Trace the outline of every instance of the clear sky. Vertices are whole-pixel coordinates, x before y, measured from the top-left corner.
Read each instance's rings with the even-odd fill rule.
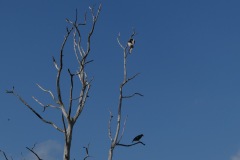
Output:
[[[126,43],[131,33],[133,27],[137,30],[136,45],[128,61],[129,74],[142,73],[128,85],[127,92],[141,92],[145,97],[135,97],[123,103],[123,116],[128,118],[122,143],[130,143],[133,137],[141,133],[144,133],[143,141],[147,146],[138,145],[129,148],[117,147],[114,153],[114,160],[177,160],[240,160],[240,17],[240,0],[234,0],[162,0],[148,1],[140,0],[136,1],[122,0],[111,1],[103,0],[102,4],[103,8],[94,33],[90,58],[95,61],[89,65],[90,76],[94,76],[90,97],[82,114],[74,129],[72,154],[72,158],[83,159],[84,155],[83,146],[90,144],[90,154],[93,159],[107,159],[110,142],[107,134],[109,115],[109,110],[113,111],[115,118],[120,84],[122,80],[122,51],[115,39],[120,31],[122,43]],[[5,94],[5,90],[15,86],[16,91],[24,97],[27,102],[41,113],[41,107],[30,98],[34,95],[47,103],[48,96],[40,91],[35,84],[38,83],[47,88],[54,90],[56,72],[53,66],[51,57],[58,55],[66,28],[65,18],[73,19],[76,7],[79,12],[79,18],[83,20],[83,15],[90,5],[95,4],[96,8],[100,2],[91,0],[80,0],[62,1],[37,0],[5,1],[1,0],[0,5],[0,18],[1,22],[0,33],[0,74],[0,98],[1,102],[0,123],[0,148],[15,159],[20,159],[22,153],[24,157],[31,159],[31,155],[25,147],[32,147],[34,143],[37,143],[36,151],[45,158],[51,160],[62,159],[63,135],[48,125],[43,123],[12,95]],[[61,123],[58,112],[54,113],[42,113],[45,118]],[[69,49],[66,54],[71,54],[73,50]],[[82,29],[85,33],[89,29]],[[91,17],[88,13],[89,23]],[[74,62],[68,61],[70,65]]]

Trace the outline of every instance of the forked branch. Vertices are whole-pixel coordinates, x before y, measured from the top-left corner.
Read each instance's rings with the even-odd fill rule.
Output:
[[[54,108],[58,108],[59,110],[60,107],[55,106],[51,104],[49,104],[45,105],[36,98],[33,96],[32,97],[39,105],[43,107],[43,113],[46,109],[47,108],[49,107]]]
[[[13,86],[13,90],[8,90],[5,92],[13,94],[15,96],[27,107],[41,120],[45,123],[52,125],[54,128],[61,132],[65,132],[57,126],[57,125],[50,121],[46,120],[36,111],[19,95],[15,92],[14,88]]]
[[[43,87],[38,84],[35,84],[44,92],[45,92],[49,93],[53,100],[55,101],[55,97],[51,91],[43,88]]]
[[[33,144],[35,145],[31,148],[27,147],[25,148],[27,149],[31,152],[36,156],[38,160],[44,160],[40,158],[38,154],[34,151],[34,148],[36,144]]]
[[[89,148],[90,144],[89,143],[87,147],[82,147],[85,149],[86,155],[84,158],[84,160],[86,160],[86,159],[91,157],[89,154]]]

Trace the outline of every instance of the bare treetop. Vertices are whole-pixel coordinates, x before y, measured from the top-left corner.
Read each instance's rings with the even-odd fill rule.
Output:
[[[92,60],[87,60],[91,50],[91,43],[96,24],[101,11],[102,5],[100,4],[96,12],[95,11],[94,7],[89,7],[91,15],[92,23],[87,37],[86,46],[87,46],[85,50],[83,46],[84,44],[82,40],[83,37],[79,28],[81,26],[87,26],[87,17],[85,12],[83,23],[78,23],[78,13],[76,9],[76,14],[74,22],[66,18],[66,22],[71,26],[67,27],[65,35],[60,49],[58,63],[54,55],[52,58],[54,66],[57,72],[56,79],[56,96],[51,90],[43,88],[40,84],[36,84],[41,91],[48,93],[54,103],[43,104],[40,100],[33,96],[32,98],[42,107],[44,112],[49,107],[61,112],[62,116],[62,127],[55,124],[54,122],[47,120],[39,113],[29,104],[14,90],[14,86],[12,90],[7,90],[6,93],[13,94],[43,122],[50,125],[56,129],[64,134],[65,140],[63,160],[70,160],[70,151],[72,139],[72,131],[75,123],[82,112],[85,106],[91,86],[93,78],[88,79],[88,74],[85,68]],[[74,54],[77,60],[78,66],[75,70],[77,72],[72,72],[68,67],[67,72],[70,78],[70,82],[68,102],[66,103],[63,102],[62,86],[62,82],[63,74],[64,63],[65,63],[63,55],[65,54],[64,51],[66,44],[69,40],[70,35],[73,35],[73,42]],[[75,89],[79,91],[78,98],[73,97],[73,90]],[[78,101],[75,112],[73,114],[73,101]],[[81,85],[81,88],[76,88],[75,82],[76,78]],[[27,148],[29,150],[34,153],[33,149]]]

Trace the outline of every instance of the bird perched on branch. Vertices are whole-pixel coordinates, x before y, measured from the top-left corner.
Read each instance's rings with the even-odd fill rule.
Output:
[[[128,42],[129,52],[130,54],[133,48],[134,48],[135,40],[131,38]]]
[[[140,139],[145,135],[141,134],[137,136],[132,140],[132,144],[134,141],[140,141]]]

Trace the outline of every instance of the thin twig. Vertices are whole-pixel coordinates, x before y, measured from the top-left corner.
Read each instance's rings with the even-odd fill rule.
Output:
[[[95,25],[97,21],[99,15],[102,7],[102,5],[100,4],[97,12],[95,16],[94,13],[93,7],[90,7],[90,9],[93,19],[93,23],[92,28],[88,36],[87,51],[86,55],[87,54],[90,52],[90,44],[92,35],[95,28]]]
[[[145,145],[143,142],[139,141],[138,142],[131,144],[123,144],[117,143],[116,145],[120,146],[129,147],[133,146],[134,145],[140,144]]]
[[[80,94],[79,104],[77,110],[77,111],[73,119],[74,123],[75,122],[81,113],[84,107],[86,100],[88,96],[88,92],[89,92],[91,86],[89,82],[86,86],[83,86],[83,87]]]
[[[118,141],[118,144],[120,142],[124,134],[126,124],[128,116],[126,116],[122,130],[122,133]]]
[[[26,148],[34,154],[38,159],[39,160],[44,160],[40,158],[37,153],[33,151],[34,150],[27,147]]]
[[[108,135],[112,143],[113,139],[111,133],[111,123],[113,116],[111,111],[109,109],[110,115],[108,126]]]
[[[4,151],[0,150],[0,152],[2,152],[6,160],[8,160],[8,159]]]
[[[77,31],[75,30],[73,34],[73,38],[74,42],[73,41],[74,45],[73,46],[75,55],[78,62],[79,63],[80,63],[80,59],[78,55],[77,48],[76,48],[77,46],[79,51],[79,48],[80,38],[81,40],[80,36],[78,42],[75,40],[77,39],[76,34]],[[82,56],[82,52],[80,50],[79,54]]]
[[[57,70],[59,70],[59,68],[54,57],[52,57],[54,65]]]
[[[32,146],[32,151],[34,149],[37,143],[34,143],[33,148]]]
[[[136,77],[141,73],[138,73],[133,76],[125,80],[123,84],[124,85],[135,78]]]
[[[45,105],[41,103],[38,99],[33,96],[32,97],[37,103],[43,107],[43,112],[44,112],[46,108],[51,107],[52,108],[56,108],[60,109],[60,107],[55,106],[51,104],[49,104]]]
[[[84,66],[85,65],[94,61],[95,60],[92,60],[85,62]]]
[[[27,103],[24,99],[13,90],[10,92],[15,96],[27,107],[41,120],[45,123],[52,125],[54,128],[61,132],[65,132],[57,126],[57,125],[50,121],[46,120],[38,113]]]
[[[123,46],[120,41],[120,34],[119,32],[117,39],[119,45],[124,51],[126,47],[123,47]]]
[[[62,121],[64,128],[64,134],[66,140],[67,138],[67,133],[66,126],[64,118],[64,115],[62,113]]]
[[[43,87],[38,84],[35,84],[43,91],[49,93],[54,101],[55,101],[55,97],[51,91],[49,90],[44,89]]]
[[[74,74],[71,73],[69,68],[68,71],[70,78],[70,88],[69,103],[69,108],[68,113],[69,117],[71,117],[72,105],[73,99],[72,101],[73,91],[74,85],[73,78]]]
[[[131,98],[135,96],[135,95],[142,96],[143,96],[143,95],[139,93],[135,93],[129,96],[124,96],[121,98]]]
[[[67,43],[68,38],[74,27],[72,27],[66,34],[64,38],[64,40],[61,47],[60,56],[60,61],[59,68],[57,73],[56,84],[57,84],[56,89],[57,87],[58,101],[59,103],[62,107],[62,111],[64,112],[64,116],[67,117],[67,114],[64,107],[63,106],[62,97],[60,83],[61,76],[63,65],[63,51],[65,47],[66,41]]]
[[[89,143],[87,147],[82,147],[85,148],[86,156],[85,155],[84,159],[85,160],[90,157],[91,157],[89,154],[89,148],[90,144]]]

